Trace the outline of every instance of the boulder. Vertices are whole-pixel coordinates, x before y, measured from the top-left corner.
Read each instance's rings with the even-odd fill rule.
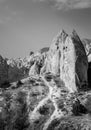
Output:
[[[49,51],[49,47],[45,47],[41,49],[40,50],[39,52],[42,54],[45,53]]]
[[[91,92],[89,95],[89,93],[85,96],[84,94],[84,98],[85,99],[81,100],[83,105],[91,115]]]

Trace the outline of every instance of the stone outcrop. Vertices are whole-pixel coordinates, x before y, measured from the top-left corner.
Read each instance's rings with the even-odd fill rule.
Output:
[[[85,48],[86,53],[88,60],[88,84],[90,89],[91,87],[91,39],[83,39],[82,42]]]
[[[45,53],[49,51],[49,47],[45,47],[41,49],[40,50],[39,52],[42,54]]]
[[[86,53],[88,60],[88,62],[91,62],[91,39],[83,39],[82,42],[85,48]]]
[[[30,61],[30,64],[32,62],[33,63],[31,67],[30,68],[29,72],[29,76],[39,76],[40,75],[40,71],[43,66],[46,55],[46,53],[42,53],[42,54],[39,52],[37,52],[37,54],[36,52]]]
[[[77,81],[79,81],[75,83],[79,84],[77,83],[79,82],[80,89],[81,88],[86,87],[88,82],[87,72],[88,68],[88,60],[86,54],[85,49],[79,37],[75,31],[73,31],[72,38],[75,48],[76,58],[76,66],[75,64],[76,77]]]
[[[73,31],[72,35],[68,35],[63,30],[62,32],[58,34],[58,35],[54,40],[51,46],[50,47],[49,52],[47,54],[43,68],[41,70],[41,74],[50,72],[54,74],[55,75],[60,75],[60,79],[64,81],[66,88],[67,86],[70,91],[77,91],[77,88],[81,88],[82,86],[86,85],[87,81],[87,75],[88,63],[87,58],[84,47],[79,37],[75,31]]]
[[[86,54],[88,57],[91,53],[91,39],[82,39],[82,42],[85,48]]]

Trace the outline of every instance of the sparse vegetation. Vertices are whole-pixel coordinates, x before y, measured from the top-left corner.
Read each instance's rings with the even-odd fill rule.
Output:
[[[39,112],[41,115],[47,115],[49,111],[49,109],[47,105],[43,105],[45,106],[40,107]]]
[[[0,88],[5,88],[3,89],[9,88],[11,84],[10,83],[10,82],[6,80],[6,81],[3,82],[0,86]]]
[[[18,80],[20,81],[17,81],[17,85],[16,83],[17,87],[19,87],[23,85],[22,81]]]
[[[30,51],[30,56],[34,54],[34,52],[32,51]]]

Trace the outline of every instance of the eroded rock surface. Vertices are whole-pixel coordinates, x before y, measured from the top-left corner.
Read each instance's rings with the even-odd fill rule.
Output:
[[[87,75],[88,63],[86,53],[83,45],[79,37],[75,31],[73,31],[72,35],[68,35],[63,30],[54,40],[52,44],[46,57],[44,65],[42,69],[41,68],[41,73],[46,73],[50,72],[54,74],[55,75],[60,75],[60,79],[61,79],[64,81],[66,88],[67,86],[70,91],[77,91],[77,88],[81,88],[82,86],[86,85],[87,81]]]
[[[46,80],[46,76],[44,79],[40,77],[39,78],[35,78],[31,77],[25,81],[22,85],[14,86],[13,86],[7,90],[0,91],[0,129],[3,130],[60,130],[58,129],[65,130],[81,130],[85,129],[89,130],[91,129],[91,125],[90,104],[89,105],[90,101],[91,90],[87,95],[87,92],[69,94],[62,81],[59,83],[61,83],[60,87],[57,86],[58,82],[57,77],[53,77],[52,75],[50,82]]]

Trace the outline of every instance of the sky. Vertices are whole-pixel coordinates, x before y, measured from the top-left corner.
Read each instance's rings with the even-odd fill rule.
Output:
[[[24,57],[28,55],[30,51],[34,51],[34,52],[44,47],[50,46],[51,43],[53,39],[57,34],[60,30],[64,29],[67,33],[71,33],[73,29],[75,29],[80,37],[83,38],[87,38],[91,39],[91,0],[0,0],[0,53],[3,57],[12,58]]]

